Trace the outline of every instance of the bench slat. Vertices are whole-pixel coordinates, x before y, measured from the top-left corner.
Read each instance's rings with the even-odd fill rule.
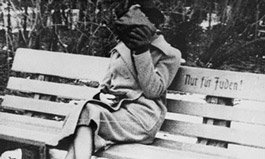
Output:
[[[193,137],[180,135],[176,135],[165,133],[161,131],[160,131],[156,134],[156,138],[159,139],[174,141],[176,141],[184,143],[190,143],[192,144],[197,143],[198,139],[197,137]]]
[[[98,81],[103,79],[109,63],[109,58],[98,57],[92,56],[88,56],[72,54],[55,52],[39,50],[27,49],[20,48],[16,50],[16,54],[12,68],[13,72],[14,71],[43,74],[47,75],[51,75],[69,78],[76,79],[85,79],[94,80]]]
[[[220,157],[221,156],[208,155],[196,153],[186,151],[174,150],[167,149],[159,147],[145,145],[137,144],[127,144],[125,145],[116,145],[111,147],[105,151],[99,154],[99,156],[106,157],[106,158],[125,159],[228,159],[230,158]]]
[[[261,124],[265,125],[265,112],[249,110],[232,107],[221,105],[210,104],[204,103],[198,103],[183,101],[179,101],[168,99],[167,102],[168,112],[178,113],[192,115],[196,116],[207,117],[218,119],[221,119],[231,121],[236,121],[250,123],[257,124]]]
[[[0,125],[3,125],[15,127],[36,131],[41,131],[48,132],[52,133],[60,131],[63,127],[64,122],[62,121],[58,121],[43,119],[34,117],[31,117],[23,115],[19,115],[7,113],[2,113],[1,111],[0,116]]]
[[[20,78],[10,77],[9,80],[7,88],[13,90],[22,91],[32,93],[37,93],[51,95],[67,98],[74,99],[90,99],[94,96],[97,91],[98,93],[98,89],[90,87],[82,86],[78,86],[66,84],[64,84],[49,82],[34,80]]]
[[[0,138],[5,139],[5,140],[10,138],[12,140],[19,140],[23,141],[24,140],[29,140],[35,142],[33,141],[47,143],[52,139],[56,138],[57,134],[51,133],[49,131],[49,133],[41,131],[34,131],[26,129],[22,129],[17,127],[12,127],[4,125],[0,125],[1,135],[0,133]]]
[[[49,101],[39,100],[29,98],[14,96],[6,95],[2,104],[2,106],[10,108],[25,110],[39,112],[57,115],[66,116],[70,113],[74,106],[74,105],[69,104],[59,103]]]
[[[265,101],[265,87],[264,83],[265,79],[265,75],[260,74],[244,73],[218,70],[197,68],[193,67],[188,67],[182,66],[179,70],[177,75],[169,89],[177,91],[195,93],[209,95],[224,97],[244,99]]]
[[[185,136],[190,136],[206,138],[229,142],[244,145],[265,148],[265,138],[264,134],[257,132],[250,132],[242,130],[238,130],[233,128],[229,128],[204,124],[196,124],[178,121],[168,120],[166,120],[162,126],[161,131],[163,131],[172,134],[181,134]]]
[[[208,154],[216,156],[223,156],[229,158],[249,159],[253,158],[258,159],[263,159],[265,154],[265,150],[263,149],[256,148],[244,146],[229,144],[228,148],[221,148],[199,144],[192,144],[175,141],[165,140],[160,139],[156,139],[153,144],[154,145],[160,147],[162,147],[172,149],[176,149],[184,151],[190,151],[199,153]]]
[[[263,149],[249,147],[237,145],[231,144],[229,144],[228,147],[229,151],[230,151],[234,152],[234,156],[235,156],[240,159],[264,159],[265,154],[265,150]]]
[[[235,122],[231,122],[231,128],[242,130],[248,131],[251,132],[258,132],[264,134],[265,134],[265,125],[260,125],[252,124],[237,122],[233,121]]]
[[[233,157],[234,156],[233,152],[232,152],[227,149],[218,147],[210,146],[199,144],[194,144],[182,142],[169,140],[161,139],[155,139],[153,145],[160,147],[168,148],[171,149],[176,150],[174,149],[185,151],[190,151],[199,153],[212,155],[217,156],[229,157]]]

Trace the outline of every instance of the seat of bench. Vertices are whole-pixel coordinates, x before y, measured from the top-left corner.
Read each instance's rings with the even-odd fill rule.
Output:
[[[116,145],[111,147],[103,152],[102,152],[98,154],[97,155],[102,157],[120,159],[230,159],[227,157],[212,155],[198,153],[187,151],[172,149],[147,145],[137,144],[123,144],[121,145]]]

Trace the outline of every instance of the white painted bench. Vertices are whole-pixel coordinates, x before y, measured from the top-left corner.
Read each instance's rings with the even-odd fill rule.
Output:
[[[265,75],[206,69],[182,66],[168,91],[167,101],[168,111],[167,118],[158,134],[156,139],[152,145],[132,144],[115,145],[104,151],[100,152],[94,155],[116,159],[159,159],[163,158],[172,159],[226,159],[230,158],[245,159],[263,159],[265,155],[265,83]],[[67,103],[71,100],[87,99],[91,98],[98,89],[84,85],[88,85],[96,86],[99,84],[90,81],[100,81],[103,77],[109,62],[109,58],[78,55],[54,52],[26,49],[18,49],[16,53],[12,69],[12,77],[10,77],[7,88],[9,93],[3,97],[3,101],[0,108],[0,139],[12,142],[24,143],[39,147],[40,154],[39,158],[46,159],[46,152],[50,147],[46,142],[55,137],[62,132],[65,126],[69,122],[67,118],[69,114],[75,107],[75,105]],[[228,106],[224,106],[225,102]]]

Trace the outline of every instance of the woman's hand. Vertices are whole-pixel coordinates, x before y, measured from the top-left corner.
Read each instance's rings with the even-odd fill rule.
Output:
[[[116,104],[122,99],[127,97],[126,92],[116,91],[114,91],[108,88],[110,87],[106,86],[104,87],[100,90],[99,99],[102,101],[111,105]]]
[[[149,48],[151,43],[151,39],[154,34],[149,27],[145,26],[137,26],[127,30],[127,35],[122,39],[121,39],[130,50],[135,51],[135,54],[140,54],[147,51]]]
[[[107,94],[101,93],[100,92],[99,97],[101,101],[110,105],[112,105],[116,103],[117,101],[116,100],[116,96],[115,96],[111,94]]]

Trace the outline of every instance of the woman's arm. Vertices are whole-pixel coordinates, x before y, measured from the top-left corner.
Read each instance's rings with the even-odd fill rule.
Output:
[[[137,55],[133,55],[134,61],[135,66],[137,73],[138,82],[146,97],[151,98],[157,98],[161,96],[166,90],[169,86],[174,78],[178,69],[180,65],[181,56],[180,52],[176,49],[168,45],[169,49],[164,51],[169,51],[166,56],[162,51],[158,50],[155,51],[160,51],[162,55],[155,67],[153,64],[151,54],[149,50],[144,53]]]
[[[155,48],[154,52],[155,51],[160,51],[161,58],[160,56],[158,63],[154,67],[152,58],[153,52],[151,54],[150,49],[152,41],[159,37],[151,31],[148,27],[144,26],[137,26],[128,31],[126,36],[122,39],[125,45],[131,50],[135,67],[137,74],[138,82],[146,97],[151,98],[157,98],[161,96],[166,90],[170,84],[174,77],[180,65],[180,61],[181,57],[180,52],[176,49],[172,47],[164,41],[158,41],[159,45],[163,45],[162,49]]]

